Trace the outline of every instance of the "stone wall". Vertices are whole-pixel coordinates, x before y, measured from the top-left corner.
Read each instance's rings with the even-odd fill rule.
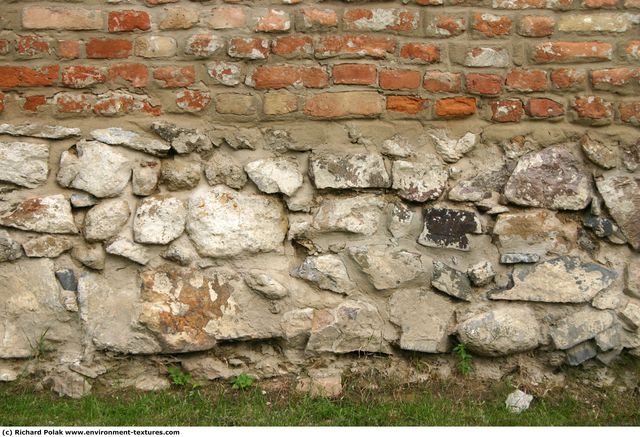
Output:
[[[372,358],[396,363],[450,356],[452,347],[461,342],[476,357],[539,356],[549,365],[576,364],[595,358],[607,365],[622,353],[640,354],[640,99],[640,2],[633,0],[434,0],[371,2],[292,0],[146,0],[26,1],[0,0],[0,380],[12,380],[25,371],[40,375],[59,392],[76,396],[87,391],[90,380],[103,373],[149,389],[167,384],[147,372],[171,361],[191,372],[213,380],[247,372],[260,377],[302,373],[330,379],[337,369]],[[132,367],[148,369],[132,376]]]

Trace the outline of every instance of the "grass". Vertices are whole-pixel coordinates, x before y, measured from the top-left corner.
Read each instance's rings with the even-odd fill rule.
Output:
[[[512,389],[507,382],[483,383],[458,380],[423,383],[415,385],[382,383],[372,387],[371,378],[351,377],[346,380],[344,395],[336,400],[313,398],[297,394],[292,388],[296,381],[288,380],[259,381],[246,391],[234,390],[229,383],[217,383],[198,388],[178,387],[160,393],[142,393],[130,390],[97,389],[96,393],[79,400],[63,399],[49,393],[32,391],[33,385],[21,383],[0,386],[0,426],[51,425],[117,426],[148,425],[170,426],[293,425],[441,425],[640,425],[640,394],[631,390],[601,389],[577,383],[570,389],[564,388],[536,396],[529,410],[517,416],[505,410],[504,399]]]

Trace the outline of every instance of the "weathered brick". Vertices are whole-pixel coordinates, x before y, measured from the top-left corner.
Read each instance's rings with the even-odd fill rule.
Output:
[[[618,0],[582,0],[582,5],[583,7],[596,9],[597,8],[614,8],[617,6]]]
[[[625,8],[634,9],[640,9],[640,0],[625,0],[624,3]]]
[[[521,119],[524,112],[522,102],[518,99],[507,99],[505,100],[492,101],[489,105],[492,113],[491,120],[497,122],[503,123],[508,122],[519,122]]]
[[[269,49],[270,45],[268,40],[260,38],[231,38],[228,43],[228,55],[235,58],[250,59],[266,59],[269,55]]]
[[[120,116],[132,113],[144,113],[156,116],[161,114],[161,108],[150,104],[147,96],[118,91],[111,91],[97,96],[96,101],[93,105],[93,113],[105,116]]]
[[[465,76],[467,93],[468,92],[472,94],[487,95],[491,96],[500,94],[502,91],[502,87],[504,80],[501,76],[493,74],[486,74],[470,73]]]
[[[57,6],[51,6],[31,5],[23,8],[22,15],[22,27],[25,29],[46,29],[69,30],[101,30],[103,25],[101,12],[98,10],[92,10],[79,7],[75,5],[71,7]]]
[[[7,55],[10,51],[11,47],[11,43],[9,40],[5,39],[0,39],[0,55]]]
[[[33,95],[29,96],[26,96],[22,107],[24,111],[31,112],[37,112],[41,107],[46,105],[47,101],[45,95]]]
[[[176,95],[176,104],[178,108],[186,112],[199,112],[207,108],[211,102],[211,96],[208,91],[190,90],[180,90]]]
[[[132,53],[133,46],[130,40],[116,39],[105,39],[91,38],[86,45],[86,52],[87,58],[94,59],[117,59],[128,58]]]
[[[531,9],[540,9],[544,8],[565,10],[569,8],[574,0],[493,0],[492,4],[493,8],[500,9],[520,10]]]
[[[29,35],[31,36],[19,36],[16,41],[16,54],[23,58],[35,59],[36,58],[42,58],[50,53],[50,46],[48,40],[43,37]]]
[[[552,35],[554,32],[556,21],[554,17],[548,16],[523,16],[520,21],[518,33],[523,36],[530,37],[543,37]]]
[[[508,89],[516,91],[525,92],[545,91],[548,87],[547,73],[543,70],[523,69],[516,69],[511,71],[507,74],[505,83]]]
[[[420,98],[419,97],[409,96],[391,95],[393,96],[387,96],[386,103],[386,107],[387,111],[404,113],[409,114],[417,114],[428,109],[429,105],[429,100]]]
[[[282,115],[291,113],[297,111],[298,107],[298,99],[296,95],[288,92],[269,92],[264,95],[263,100],[263,112],[268,115]]]
[[[107,78],[102,67],[77,65],[75,66],[68,66],[63,68],[61,78],[62,84],[67,87],[74,88],[86,88],[98,84],[105,83]]]
[[[358,85],[372,85],[376,83],[377,73],[376,65],[372,64],[338,64],[333,66],[332,70],[333,82],[335,84]]]
[[[597,42],[581,42],[559,41],[552,41],[538,44],[533,47],[533,60],[538,63],[573,63],[588,62],[607,61],[612,59],[613,49],[611,43]]]
[[[640,40],[632,40],[634,41],[630,41],[626,47],[625,52],[627,59],[631,61],[639,61],[640,59]]]
[[[243,116],[254,115],[257,110],[257,105],[256,98],[252,95],[233,93],[226,93],[222,94],[215,95],[215,107],[217,112],[223,114],[229,114]]]
[[[187,87],[195,83],[196,77],[195,65],[181,66],[183,67],[173,66],[167,66],[154,69],[153,76],[157,81],[162,82],[161,87],[166,88],[170,88]]]
[[[440,50],[438,46],[430,43],[406,43],[400,48],[400,57],[423,63],[436,63],[440,61]]]
[[[59,65],[49,65],[38,67],[14,66],[0,65],[0,87],[5,88],[39,86],[52,86],[57,82],[60,69]]]
[[[146,87],[148,82],[148,76],[149,76],[147,68],[143,64],[133,63],[116,63],[118,64],[113,64],[108,67],[107,77],[110,82],[115,82],[121,79],[127,82],[134,87]]]
[[[392,90],[407,89],[415,89],[420,88],[422,76],[420,72],[415,70],[401,69],[381,69],[379,75],[379,88]]]
[[[473,16],[472,28],[477,32],[480,33],[486,37],[496,37],[510,35],[513,23],[509,17],[504,15],[494,15],[494,14],[475,12]]]
[[[281,32],[288,31],[291,27],[291,18],[287,11],[276,9],[259,10],[255,15],[256,21],[253,31],[260,32]]]
[[[247,20],[245,9],[238,7],[220,7],[213,9],[211,14],[207,20],[207,25],[214,29],[231,29],[242,28],[246,26]]]
[[[306,36],[285,36],[276,38],[272,43],[272,47],[271,49],[274,54],[287,58],[311,57],[313,53],[313,38],[305,35]]]
[[[310,67],[287,65],[270,65],[257,67],[251,76],[249,83],[257,89],[277,89],[289,87],[289,86],[313,88],[321,88],[328,85],[328,76],[325,70],[320,67]]]
[[[634,102],[621,102],[618,106],[618,110],[620,115],[620,119],[622,122],[632,124],[636,126],[640,125],[640,101],[636,101]]]
[[[0,113],[4,111],[5,106],[4,102],[5,96],[1,91],[0,94]]]
[[[327,31],[337,27],[338,21],[337,11],[330,9],[306,8],[299,11],[296,22],[296,29],[300,31]]]
[[[525,110],[528,116],[535,118],[552,118],[562,116],[565,112],[564,105],[548,98],[531,98],[525,106]]]
[[[462,74],[453,72],[431,71],[427,71],[424,78],[423,86],[427,91],[435,93],[456,93],[460,92],[462,87],[461,82]]]
[[[79,41],[73,40],[58,40],[56,53],[59,58],[64,59],[76,59],[80,57],[81,45]]]
[[[628,31],[633,24],[630,17],[624,14],[614,13],[603,13],[601,14],[574,14],[564,15],[558,18],[558,30],[562,32],[582,33],[599,32],[608,32],[619,33]]]
[[[329,36],[320,38],[319,42],[315,49],[315,56],[319,58],[325,58],[338,56],[351,57],[364,57],[383,58],[395,51],[396,43],[394,39],[386,37],[362,35],[346,35],[344,36]]]
[[[505,48],[497,47],[473,47],[467,49],[463,62],[464,65],[468,67],[487,67],[500,68],[509,66],[510,62],[510,57],[509,53]]]
[[[197,24],[199,20],[198,11],[188,7],[175,6],[166,8],[165,9],[163,16],[159,24],[159,28],[163,30],[174,29],[187,29],[191,28]]]
[[[463,118],[475,114],[476,110],[476,99],[472,97],[453,97],[449,98],[444,98],[436,101],[436,115],[441,118]]]
[[[399,9],[389,9],[375,8],[371,9],[360,8],[356,9],[346,9],[343,15],[343,25],[345,30],[352,31],[381,31],[385,30],[400,31],[411,31],[417,28],[419,20],[419,14],[409,10]]]
[[[137,30],[145,31],[150,29],[151,25],[151,21],[148,13],[144,11],[134,10],[123,10],[119,11],[113,11],[108,14],[108,32],[129,32]]]
[[[174,38],[165,36],[144,36],[136,38],[135,43],[135,52],[136,56],[147,58],[166,58],[175,56],[177,49],[177,43]]]
[[[558,89],[565,90],[581,90],[586,87],[587,79],[587,73],[583,70],[578,70],[571,68],[560,68],[552,71],[550,75],[553,86]]]
[[[145,0],[145,3],[148,5],[153,7],[154,6],[166,4],[175,3],[179,2],[181,0]]]
[[[240,64],[226,62],[224,61],[217,61],[207,64],[207,71],[210,77],[211,77],[218,83],[228,86],[235,86],[242,82],[243,78],[241,66]]]
[[[351,92],[337,92],[316,94],[307,96],[304,107],[305,114],[312,117],[323,118],[334,118],[355,117],[362,116],[366,117],[378,115],[383,112],[385,105],[383,97],[376,92],[358,91]]]
[[[429,15],[427,19],[425,29],[426,36],[438,38],[448,38],[457,36],[465,32],[466,28],[466,21],[463,16],[445,15],[437,15],[433,16]]]
[[[93,96],[85,94],[65,93],[58,93],[53,97],[52,102],[58,112],[68,114],[76,114],[90,112],[94,98]]]
[[[615,91],[613,92],[626,93],[637,92],[640,87],[640,68],[629,68],[621,67],[619,68],[613,68],[598,70],[593,70],[591,73],[591,80],[593,89],[600,90]]]
[[[222,49],[224,46],[224,41],[218,36],[209,32],[204,33],[200,33],[190,36],[186,41],[184,50],[186,54],[196,56],[200,58],[206,58],[211,56]]]
[[[584,96],[580,97],[576,97],[572,104],[572,106],[577,115],[578,119],[591,123],[600,124],[605,124],[611,121],[613,113],[613,105],[600,97],[596,96]]]

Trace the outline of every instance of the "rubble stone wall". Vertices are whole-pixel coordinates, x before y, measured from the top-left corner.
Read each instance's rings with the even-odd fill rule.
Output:
[[[310,372],[322,380],[346,360],[446,357],[459,342],[475,357],[549,356],[548,363],[577,365],[594,358],[608,365],[621,354],[640,355],[640,4],[639,0],[412,0],[383,2],[291,0],[74,0],[62,1],[0,0],[0,380],[11,381],[26,372],[43,372],[54,389],[65,394],[82,395],[99,374],[130,375],[123,363],[180,363],[188,372],[212,379],[248,373],[261,377]],[[164,383],[142,372],[132,379],[139,388],[157,388]]]

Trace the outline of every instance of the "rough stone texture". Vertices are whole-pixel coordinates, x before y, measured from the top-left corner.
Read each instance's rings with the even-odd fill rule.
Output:
[[[172,123],[161,121],[152,123],[151,128],[156,134],[166,141],[170,143],[172,148],[179,154],[187,154],[196,151],[205,151],[211,149],[211,140],[204,134],[197,129],[192,129],[182,128]]]
[[[480,202],[491,197],[493,193],[498,193],[502,192],[504,187],[507,182],[511,172],[508,166],[503,166],[497,170],[489,171],[482,173],[468,179],[459,180],[450,190],[448,194],[449,199],[455,201],[459,201]]]
[[[389,246],[377,245],[375,246],[362,246],[349,248],[349,253],[353,259],[367,276],[373,285],[378,290],[383,290],[397,288],[415,279],[426,271],[422,261],[422,257],[420,253],[403,250],[399,250]]]
[[[282,193],[288,196],[293,195],[303,182],[303,178],[296,163],[286,159],[276,158],[271,159],[264,159],[251,162],[245,165],[244,169],[249,177],[263,193]]]
[[[73,248],[71,253],[72,257],[90,269],[99,270],[104,269],[105,261],[105,254],[101,245],[97,244],[89,245],[81,244]]]
[[[318,256],[308,256],[301,265],[292,270],[291,276],[309,281],[316,284],[319,288],[335,292],[341,294],[350,294],[353,290],[353,285],[350,279],[343,261],[336,255],[322,255]]]
[[[464,321],[457,326],[457,333],[460,340],[471,352],[486,356],[502,356],[534,349],[538,346],[541,339],[541,332],[539,323],[531,310],[524,308],[517,308],[505,307],[478,314]]]
[[[620,152],[616,146],[591,138],[587,134],[580,139],[580,144],[586,156],[594,163],[606,169],[615,168],[618,164]]]
[[[524,392],[520,390],[515,390],[514,392],[510,393],[505,401],[505,405],[510,412],[517,414],[519,414],[528,409],[532,400],[533,400],[533,396]]]
[[[160,162],[156,161],[142,161],[133,167],[132,178],[132,190],[135,195],[144,196],[151,195],[156,191],[160,176],[161,166]]]
[[[161,167],[160,182],[165,185],[169,191],[176,191],[193,189],[197,186],[201,178],[202,169],[200,162],[176,157],[172,160],[164,160]]]
[[[432,287],[449,295],[465,301],[470,301],[472,292],[470,281],[466,273],[454,269],[439,261],[433,261],[433,275],[431,283]]]
[[[39,144],[19,142],[6,143],[0,142],[0,181],[8,182],[29,188],[33,188],[43,184],[47,179],[48,173],[49,147],[44,144]]]
[[[260,271],[249,271],[244,276],[244,280],[247,286],[265,298],[275,300],[281,299],[289,295],[289,291],[285,286],[268,274]]]
[[[416,163],[405,161],[394,161],[392,168],[393,180],[392,188],[397,190],[399,196],[407,200],[417,202],[424,202],[436,199],[442,195],[446,186],[448,178],[448,172],[444,166],[438,164]]]
[[[7,211],[0,213],[0,225],[27,231],[62,234],[78,232],[71,211],[69,200],[62,195],[58,194],[52,196],[33,198],[10,205]]]
[[[85,217],[83,233],[87,241],[103,241],[116,236],[128,221],[131,213],[128,202],[124,200],[114,199],[102,202],[88,211]]]
[[[617,277],[617,273],[595,263],[583,263],[578,257],[564,256],[530,266],[517,266],[514,271],[513,278],[514,284],[512,288],[502,291],[497,291],[491,294],[491,299],[498,300],[517,300],[541,302],[570,303],[576,303],[587,302],[593,299],[597,293],[611,285]]]
[[[200,190],[192,194],[188,203],[187,224],[186,229],[200,255],[217,257],[238,255],[243,252],[253,253],[274,251],[280,249],[286,233],[286,221],[281,204],[273,198],[257,195],[242,194],[221,186],[217,186],[209,190]]]
[[[247,182],[247,175],[241,166],[237,164],[232,157],[222,152],[216,152],[212,158],[206,163],[204,171],[208,183],[213,186],[220,184],[224,184],[233,189],[241,189]]]
[[[492,263],[488,261],[484,261],[473,265],[467,270],[467,274],[469,278],[475,286],[485,286],[489,284],[493,279],[496,274],[494,269]]]
[[[585,309],[576,312],[561,320],[551,329],[550,334],[554,344],[559,349],[568,349],[578,344],[593,338],[598,334],[610,327],[613,323],[614,319],[613,315],[609,312],[589,309]]]
[[[638,218],[640,214],[640,178],[629,175],[606,175],[601,179],[596,180],[597,187],[605,202],[607,208],[631,245],[635,250],[640,250],[640,222]]]
[[[317,189],[334,188],[338,189],[357,188],[381,188],[390,186],[390,179],[385,167],[383,158],[380,154],[322,154],[310,156],[309,174]]]
[[[384,201],[374,196],[364,196],[351,197],[331,198],[324,201],[320,206],[313,220],[313,227],[323,232],[347,232],[357,234],[372,235],[377,231],[380,220],[381,210],[384,205]]]
[[[8,232],[0,229],[0,262],[12,261],[17,259],[22,256],[22,251],[20,243],[12,239]]]
[[[72,249],[73,245],[72,241],[66,237],[44,235],[29,240],[23,243],[24,254],[28,257],[39,257],[55,258]]]
[[[184,232],[186,221],[186,210],[181,200],[172,197],[160,196],[144,198],[136,210],[133,221],[133,227],[134,239],[137,243],[160,244],[167,244],[179,237]]]
[[[431,247],[437,247],[454,249],[466,251],[470,249],[467,233],[481,233],[481,225],[475,213],[465,210],[445,208],[426,208],[423,210],[424,222],[424,228],[418,239],[418,243],[424,246]]]
[[[120,256],[142,265],[146,265],[150,261],[151,256],[146,247],[135,243],[128,238],[124,237],[117,237],[110,241],[105,247],[106,252],[110,254]]]
[[[109,145],[119,145],[123,146],[157,156],[163,156],[167,154],[170,148],[168,144],[162,142],[151,138],[146,138],[134,132],[124,130],[120,128],[108,128],[106,129],[98,129],[91,131],[91,136],[96,140]]]
[[[468,132],[459,139],[454,139],[450,138],[446,130],[437,130],[428,133],[435,145],[435,149],[445,162],[452,163],[459,161],[463,156],[474,148],[478,139],[476,135],[470,132]]]
[[[0,134],[23,137],[31,137],[47,139],[63,139],[81,135],[81,130],[78,128],[72,128],[54,125],[43,125],[26,123],[24,124],[15,125],[9,124],[0,124]]]
[[[580,164],[571,153],[560,147],[549,147],[540,152],[527,155],[521,158],[505,187],[504,193],[509,201],[518,205],[548,208],[558,210],[577,210],[584,209],[592,198],[590,177],[585,173]]]

